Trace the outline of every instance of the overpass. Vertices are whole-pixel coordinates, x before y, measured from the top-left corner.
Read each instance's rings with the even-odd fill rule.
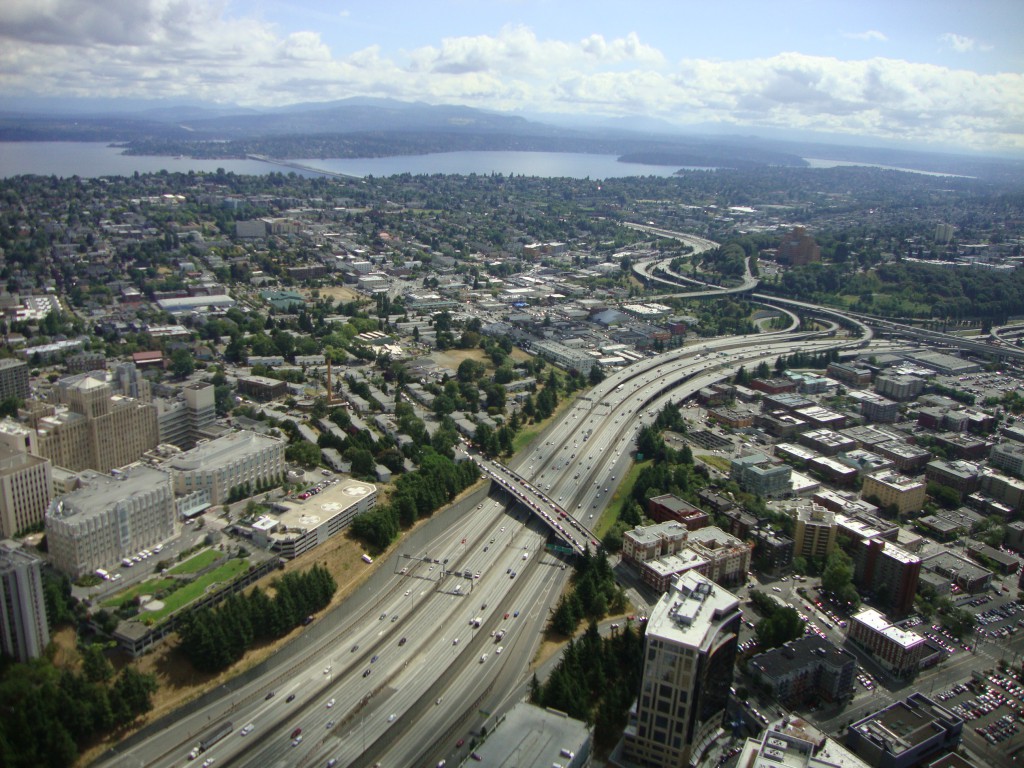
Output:
[[[594,552],[599,546],[599,542],[595,534],[529,482],[509,468],[479,455],[471,455],[471,458],[492,481],[524,505],[539,519],[563,542],[576,553],[582,554],[590,547]]]

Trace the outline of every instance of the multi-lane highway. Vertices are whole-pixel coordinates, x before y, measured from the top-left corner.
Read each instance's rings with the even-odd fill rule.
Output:
[[[573,402],[528,452],[498,470],[529,484],[532,503],[496,491],[496,500],[478,493],[462,505],[462,515],[442,515],[412,536],[361,596],[320,619],[296,646],[269,663],[263,675],[227,690],[145,738],[125,746],[107,765],[182,765],[201,736],[230,720],[233,732],[194,760],[252,766],[374,765],[393,766],[429,765],[466,756],[467,744],[457,744],[508,701],[509,693],[523,686],[548,613],[569,576],[561,557],[544,549],[551,530],[543,514],[562,520],[555,507],[574,517],[577,541],[594,541],[589,530],[630,463],[636,433],[668,401],[680,401],[744,365],[748,368],[798,350],[812,352],[858,342],[811,333],[775,333],[710,340],[639,362],[615,374]],[[497,641],[491,632],[505,632]]]

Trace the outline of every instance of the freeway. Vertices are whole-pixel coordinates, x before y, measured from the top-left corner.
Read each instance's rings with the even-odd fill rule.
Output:
[[[589,522],[609,500],[616,481],[628,470],[636,433],[665,403],[680,401],[744,365],[751,366],[800,349],[809,352],[860,343],[812,332],[760,334],[711,340],[642,361],[613,375],[575,401],[529,452],[517,457],[508,468],[544,495],[532,497],[536,508],[522,506],[521,499],[472,497],[455,516],[443,512],[423,530],[411,534],[389,572],[381,570],[361,596],[329,614],[264,670],[174,720],[145,739],[125,745],[106,765],[181,765],[198,739],[228,719],[235,731],[202,755],[223,764],[260,766],[367,765],[378,759],[385,765],[426,765],[467,756],[457,741],[507,702],[508,693],[522,687],[548,615],[568,576],[561,559],[544,549],[550,531],[536,519],[539,509],[564,508],[589,535]],[[497,642],[488,633],[502,629],[507,635]]]

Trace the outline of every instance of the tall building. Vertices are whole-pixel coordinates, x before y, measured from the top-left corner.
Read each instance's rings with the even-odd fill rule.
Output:
[[[795,523],[793,535],[794,539],[794,556],[824,560],[832,551],[835,546],[838,528],[834,512],[814,502],[798,504],[794,512]]]
[[[28,366],[26,362],[12,359],[0,359],[0,401],[12,397],[23,401],[29,397],[29,383]]]
[[[67,405],[55,409],[51,406],[47,414],[40,411],[33,421],[37,435],[36,448],[38,455],[48,458],[56,465],[75,471],[92,469],[103,472],[132,463],[158,444],[157,414],[154,405],[131,398],[112,394],[111,385],[87,375],[61,392]]]
[[[179,396],[172,398],[155,398],[153,402],[157,409],[159,438],[160,443],[169,443],[185,450],[192,449],[204,435],[204,431],[214,423],[216,417],[214,385],[203,382],[186,384]]]
[[[620,765],[650,768],[682,768],[695,762],[710,744],[721,727],[732,680],[741,616],[739,598],[700,575],[691,572],[681,576],[652,611],[645,633],[645,657],[639,696],[631,712],[617,761]]]
[[[743,490],[767,497],[781,497],[791,493],[791,468],[787,465],[772,462],[765,454],[755,453],[733,459],[730,466],[730,478],[736,481]]]
[[[52,496],[53,486],[50,460],[8,448],[0,443],[0,539],[9,538],[43,522],[43,518]]]
[[[872,592],[881,603],[889,607],[898,615],[904,615],[912,609],[917,591],[921,568],[921,558],[888,541],[873,538],[860,541],[854,548],[854,583],[863,591]]]
[[[866,499],[876,499],[879,507],[894,507],[899,514],[920,511],[924,503],[926,494],[926,487],[924,483],[918,480],[901,475],[891,470],[884,470],[878,473],[864,476],[861,492],[862,497]]]
[[[41,560],[7,543],[0,542],[0,651],[21,662],[26,662],[41,655],[50,641],[41,574]]]
[[[89,471],[79,474],[77,489],[52,501],[45,517],[48,546],[53,566],[74,579],[98,569],[114,566],[122,559],[164,541],[173,535],[175,522],[175,504],[169,474],[164,471],[140,465],[133,465],[107,475]]]
[[[992,447],[989,459],[989,463],[994,467],[1002,469],[1009,474],[1019,477],[1024,476],[1024,445],[1013,442],[1002,442]]]

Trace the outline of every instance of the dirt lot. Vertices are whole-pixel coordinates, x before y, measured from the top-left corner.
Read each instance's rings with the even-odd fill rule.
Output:
[[[466,359],[471,359],[484,362],[490,366],[490,362],[482,349],[476,348],[472,349],[452,349],[441,351],[434,351],[430,354],[430,358],[435,361],[438,365],[457,370],[459,365]]]
[[[335,301],[351,301],[358,300],[366,298],[351,288],[343,286],[326,286],[318,289],[321,296],[329,298]]]

